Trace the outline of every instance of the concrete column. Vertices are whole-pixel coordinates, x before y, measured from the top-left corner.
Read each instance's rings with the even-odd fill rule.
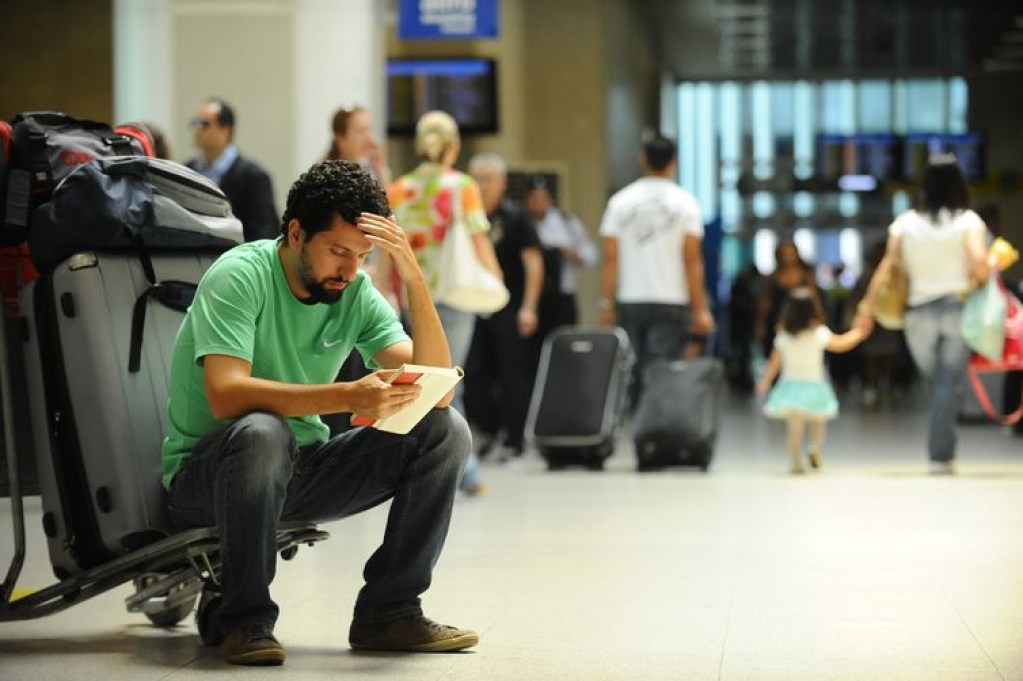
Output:
[[[236,141],[241,152],[266,167],[273,179],[278,207],[283,208],[288,188],[296,176],[325,153],[331,137],[330,122],[335,108],[353,101],[368,107],[385,140],[384,26],[382,4],[370,0],[115,0],[115,120],[148,120],[163,128],[175,160],[183,161],[195,154],[187,122],[200,101],[210,96],[221,96],[237,110]]]

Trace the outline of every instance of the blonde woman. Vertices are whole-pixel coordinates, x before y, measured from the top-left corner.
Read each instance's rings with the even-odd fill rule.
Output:
[[[475,324],[475,314],[457,309],[437,300],[438,264],[442,244],[449,229],[458,222],[471,235],[476,254],[482,264],[499,277],[503,277],[488,233],[490,229],[477,184],[471,176],[453,168],[461,149],[459,130],[456,121],[444,111],[430,111],[417,121],[415,147],[421,162],[416,168],[394,181],[388,189],[388,198],[397,221],[405,231],[432,293],[448,340],[453,363],[464,366],[469,350]],[[477,462],[474,455],[467,464],[461,487],[468,494],[478,494],[484,489],[477,476]],[[387,262],[381,262],[381,281],[388,282]],[[464,414],[460,388],[453,404]]]

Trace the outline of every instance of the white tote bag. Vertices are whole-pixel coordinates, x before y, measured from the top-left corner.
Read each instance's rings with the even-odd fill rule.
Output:
[[[483,314],[493,313],[506,306],[511,296],[500,279],[484,267],[477,255],[473,241],[461,218],[461,196],[455,196],[455,218],[449,226],[442,245],[438,265],[438,281],[436,298],[440,302],[462,311]]]

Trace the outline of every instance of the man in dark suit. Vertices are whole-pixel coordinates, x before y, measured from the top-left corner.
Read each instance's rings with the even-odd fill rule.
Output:
[[[267,238],[276,238],[280,232],[280,217],[275,207],[271,180],[267,172],[256,163],[241,156],[234,144],[235,116],[233,109],[221,100],[212,97],[201,105],[190,124],[194,131],[194,142],[202,153],[185,164],[208,177],[221,187],[231,204],[234,214],[242,221],[245,241]]]

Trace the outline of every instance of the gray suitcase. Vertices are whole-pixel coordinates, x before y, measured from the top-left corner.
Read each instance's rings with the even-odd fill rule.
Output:
[[[167,535],[171,529],[162,484],[160,447],[166,430],[169,369],[175,338],[184,313],[160,302],[161,291],[152,287],[137,254],[84,252],[75,255],[24,288],[20,299],[21,315],[26,319],[25,358],[43,511],[43,523],[54,573],[61,580]],[[154,254],[151,258],[157,281],[197,283],[220,252],[191,252]],[[144,315],[142,327],[133,312],[138,305]],[[128,370],[132,359],[138,370]]]

